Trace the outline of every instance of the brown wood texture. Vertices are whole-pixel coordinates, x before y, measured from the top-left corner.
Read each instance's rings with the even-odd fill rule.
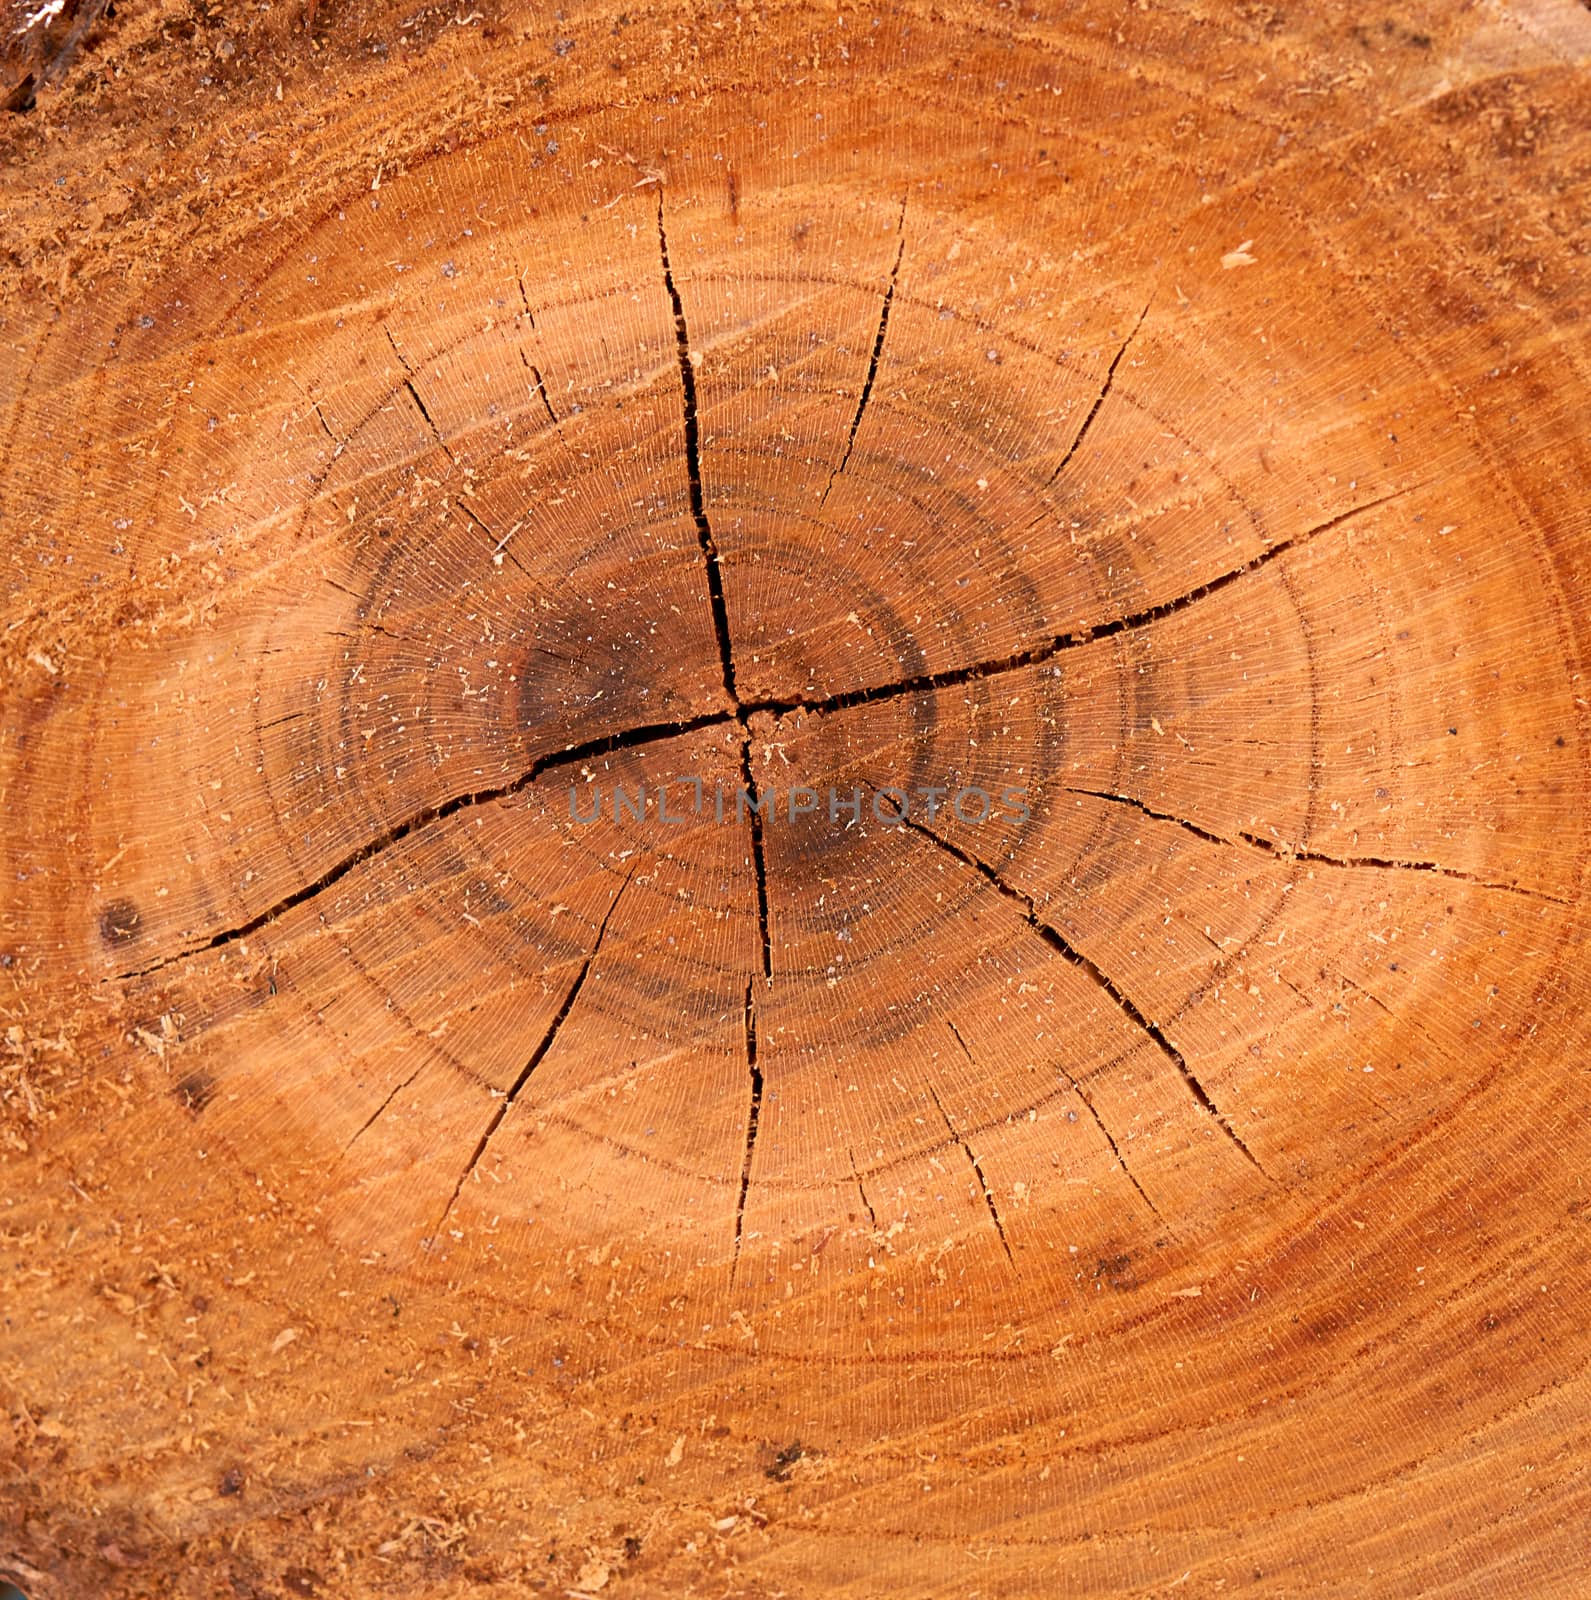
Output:
[[[0,128],[0,794],[1,1570],[36,1600],[92,1596],[1585,1596],[1588,1568],[1587,866],[1591,12],[1566,0],[1484,5],[641,8],[578,0],[564,10],[320,8],[312,16],[129,5],[77,39]],[[872,798],[893,788],[991,793],[966,805],[879,819]]]

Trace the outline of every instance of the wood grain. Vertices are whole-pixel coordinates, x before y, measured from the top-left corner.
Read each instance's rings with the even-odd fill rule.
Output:
[[[93,1595],[1579,1596],[1587,1592],[1587,645],[1591,13],[1567,0],[1367,13],[1325,6],[636,10],[593,2],[552,13],[319,8],[310,19],[152,8],[103,20],[0,131],[0,793],[0,1136],[5,1139],[0,1568],[34,1600]]]

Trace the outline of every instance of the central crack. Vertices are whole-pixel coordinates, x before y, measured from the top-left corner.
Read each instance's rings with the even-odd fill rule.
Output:
[[[700,466],[699,422],[693,358],[682,299],[671,272],[661,190],[658,197],[657,222],[664,283],[672,305],[683,396],[683,424],[690,510],[705,564],[710,602],[726,694],[736,709],[740,708],[718,549],[706,511]]]
[[[700,426],[693,354],[682,297],[674,280],[669,253],[661,187],[657,205],[657,226],[663,280],[672,307],[682,391],[683,431],[689,506],[703,560],[725,694],[741,731],[740,760],[747,805],[756,893],[762,977],[767,985],[772,981],[771,941],[761,798],[752,765],[751,707],[739,696],[718,545],[707,513],[700,461]],[[763,1077],[758,1065],[753,979],[747,979],[744,1003],[744,1046],[749,1082],[749,1099],[740,1183],[736,1208],[731,1274],[738,1272],[763,1094]]]
[[[682,298],[673,276],[668,247],[662,192],[658,191],[657,224],[663,279],[673,312],[683,403],[683,428],[689,504],[705,568],[710,603],[725,690],[735,720],[741,728],[741,766],[747,798],[756,884],[763,978],[771,982],[771,948],[765,859],[760,797],[751,762],[751,713],[763,706],[742,700],[739,693],[718,547],[706,509],[700,461],[700,431],[694,361]]]

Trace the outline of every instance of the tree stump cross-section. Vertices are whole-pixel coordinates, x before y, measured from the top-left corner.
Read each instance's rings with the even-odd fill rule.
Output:
[[[34,1600],[81,1595],[1584,1594],[1586,1317],[1587,410],[1591,11],[1566,1],[1392,12],[982,7],[622,13],[601,1],[545,15],[316,8],[307,31],[266,15],[42,17],[51,68],[10,102],[0,186],[0,776],[7,812],[0,910],[2,1229],[0,1571]]]

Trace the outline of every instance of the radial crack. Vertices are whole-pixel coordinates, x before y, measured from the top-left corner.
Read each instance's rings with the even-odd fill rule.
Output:
[[[453,460],[452,452],[413,382],[413,370],[399,348],[389,329],[383,327],[383,331],[393,351],[403,368],[406,375],[403,384],[439,446],[448,457]]]
[[[1105,1139],[1119,1168],[1150,1211],[1158,1218],[1160,1213],[1127,1164],[1115,1139],[1104,1122],[1093,1101],[1076,1078],[1057,1060],[1054,1067],[1088,1111],[1100,1133]],[[958,1028],[947,1019],[947,1024],[970,1062],[977,1063]]]
[[[550,422],[555,428],[559,425],[559,420],[551,405],[544,381],[538,367],[529,360],[521,349],[520,353],[522,362],[533,378],[536,393],[540,398]]]
[[[355,618],[360,628],[404,644],[412,642],[403,635],[393,631],[380,622],[366,617]],[[335,637],[350,641],[357,641],[359,635],[336,629],[326,629],[325,633],[327,637]],[[361,598],[344,589],[342,592],[363,603]],[[261,654],[284,653],[280,651],[261,651]],[[331,586],[341,588],[334,584]]]
[[[352,1147],[383,1114],[398,1094],[410,1085],[424,1068],[423,1063],[391,1090],[346,1143],[342,1152],[344,1157]]]
[[[312,398],[310,404],[325,434],[336,445],[336,453],[340,454],[344,447],[344,442],[340,440],[331,428],[324,415],[319,401]]]
[[[421,414],[440,447],[449,454],[448,448],[434,420],[411,379],[406,377],[404,381],[404,386]]]
[[[872,1231],[877,1232],[878,1223],[876,1214],[858,1169],[853,1150],[848,1147],[847,1153],[851,1168],[852,1176],[863,1205],[867,1213]]]
[[[1152,1214],[1159,1218],[1160,1214],[1155,1204],[1127,1164],[1116,1140],[1105,1123],[1090,1096],[1085,1093],[1078,1081],[1062,1068],[1062,1074],[1077,1097],[1088,1111],[1099,1131],[1105,1139],[1120,1169]]]
[[[903,198],[897,229],[900,238],[883,299],[875,338],[857,407],[850,425],[846,444],[840,462],[831,472],[820,499],[820,506],[825,503],[836,479],[844,472],[851,456],[861,422],[874,386],[885,342],[890,315],[904,252],[904,220],[906,203]]]
[[[542,1038],[489,1120],[469,1160],[459,1178],[436,1226],[438,1231],[445,1222],[471,1173],[475,1171],[493,1135],[517,1101],[518,1096],[552,1047],[562,1026],[570,1015],[603,942],[609,923],[635,874],[636,867],[632,866],[599,925],[595,941],[568,990],[562,1003]]]
[[[438,804],[421,808],[347,854],[313,882],[298,888],[246,921],[217,933],[209,939],[162,957],[142,967],[114,974],[118,982],[143,977],[192,955],[231,944],[250,935],[341,881],[355,868],[434,823],[450,817],[468,807],[487,804],[519,794],[547,772],[601,756],[732,722],[733,714],[720,711],[677,722],[644,725],[574,745],[539,758],[528,769],[507,783],[454,796]]]
[[[1235,845],[1238,841],[1207,829],[1184,818],[1155,810],[1135,797],[1115,792],[1079,787],[1063,786],[1060,792],[1080,797],[1084,797],[1129,807],[1152,819],[1174,824],[1204,842],[1230,846]]]
[[[672,275],[664,218],[662,188],[658,189],[657,224],[664,282],[672,305],[683,398],[683,425],[690,509],[706,569],[709,596],[725,689],[731,703],[739,705],[719,553],[706,511],[701,472],[699,422],[693,358],[682,299]]]
[[[761,798],[752,768],[750,756],[750,738],[749,730],[741,745],[743,785],[747,799],[748,822],[750,828],[757,899],[762,968],[764,979],[771,982],[771,945],[768,896]]]
[[[988,1185],[980,1164],[967,1142],[958,1132],[945,1110],[935,1089],[929,1085],[928,1092],[943,1119],[953,1141],[958,1144],[970,1163],[981,1195],[988,1210],[1006,1256],[1014,1267],[1015,1262],[992,1192]]]
[[[1174,597],[1137,612],[1070,632],[1011,654],[870,687],[815,698],[769,699],[743,702],[743,712],[767,711],[782,715],[800,711],[822,714],[1001,676],[1047,662],[1060,653],[1156,623],[1218,593],[1249,574],[1349,520],[1424,486],[1417,484],[1387,494],[1332,517],[1295,536],[1269,546],[1247,562]]]
[[[1056,928],[1039,918],[1032,897],[1010,885],[990,865],[908,817],[900,825],[924,837],[980,875],[1018,909],[1023,918],[1044,942],[1087,976],[1130,1022],[1154,1042],[1164,1057],[1173,1064],[1197,1103],[1210,1113],[1245,1159],[1266,1177],[1270,1176],[1233,1126],[1229,1118],[1219,1110],[1184,1057],[1156,1022],[1152,1021],[1096,963],[1070,943]]]
[[[345,441],[338,438],[326,419],[319,400],[289,375],[289,379],[304,397],[315,415],[323,431],[336,447],[333,457],[334,460],[341,454],[345,446]]]
[[[1395,1015],[1377,995],[1356,982],[1346,974],[1340,972],[1335,975],[1342,984],[1358,993],[1387,1016],[1395,1019]]]
[[[748,1198],[763,1095],[763,1077],[757,1063],[757,1039],[754,1000],[754,980],[747,980],[744,1002],[744,1031],[745,1049],[750,1086],[750,1095],[743,1160],[737,1204],[731,1278],[732,1283],[737,1272],[742,1248],[745,1212]]]
[[[1112,388],[1117,369],[1147,316],[1153,297],[1152,295],[1109,366],[1099,393],[1070,446],[1047,482],[1053,484],[1081,446]]]
[[[492,556],[495,561],[504,556],[529,577],[528,572],[508,545],[515,529],[510,529],[510,534],[500,539],[495,532],[467,503],[463,498],[459,497],[453,502],[466,518],[470,521],[493,542]]]
[[[1568,905],[1565,898],[1531,886],[1484,879],[1466,871],[1429,860],[1370,856],[1337,856],[1270,838],[1241,828],[1229,837],[1209,830],[1178,815],[1153,808],[1139,798],[1119,792],[1067,787],[1062,792],[1129,807],[1152,819],[1172,824],[1204,841],[1231,847],[1242,845],[1257,849],[1279,860],[1293,860],[1330,867],[1425,872],[1460,881],[1491,891],[1509,893],[1553,904]]]

